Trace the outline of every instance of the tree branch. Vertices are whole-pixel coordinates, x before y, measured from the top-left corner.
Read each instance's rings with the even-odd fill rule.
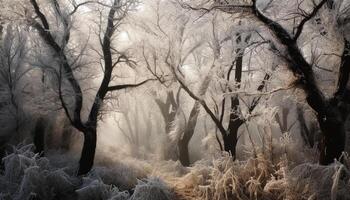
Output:
[[[39,7],[36,1],[37,0],[30,0],[30,1],[34,8],[35,12],[38,16],[40,20],[41,21],[44,28],[44,30],[45,28],[47,32],[50,28],[49,24],[44,14],[41,12]]]
[[[97,3],[99,2],[91,1],[87,1],[77,4],[73,4],[74,9],[69,13],[69,15],[73,15],[74,13],[78,11],[79,7],[80,7],[87,4],[93,3]]]
[[[299,37],[301,34],[303,30],[304,26],[306,23],[307,22],[315,16],[322,7],[328,0],[322,0],[319,4],[314,7],[311,13],[304,18],[302,20],[299,24],[296,30],[296,34],[294,36],[293,40],[296,41]]]
[[[49,30],[49,25],[45,16],[40,10],[36,0],[31,0],[31,3],[34,8],[35,12],[38,15],[43,25],[42,27],[37,21],[33,20],[33,26],[38,30],[39,34],[43,39],[47,45],[53,49],[57,55],[59,59],[59,61],[62,66],[67,79],[72,87],[74,92],[75,103],[74,116],[72,120],[75,123],[71,124],[79,130],[83,130],[84,128],[80,115],[82,107],[82,91],[80,86],[74,75],[72,68],[68,61],[68,59],[60,45],[58,45],[54,38],[51,34]],[[61,101],[62,106],[66,105],[62,98]]]
[[[135,84],[125,84],[110,86],[108,87],[108,91],[115,91],[125,89],[131,88],[135,88],[144,84],[150,81],[158,80],[156,79],[148,79],[146,80],[145,80],[139,83]]]
[[[326,101],[324,96],[318,87],[316,83],[312,67],[305,59],[297,45],[296,40],[290,36],[287,30],[283,28],[280,24],[270,19],[261,13],[256,6],[256,0],[253,0],[253,11],[254,15],[270,29],[280,42],[282,44],[287,48],[289,58],[288,61],[288,66],[299,79],[298,83],[307,94],[307,101],[310,106],[318,113],[319,117],[325,116]]]
[[[267,73],[266,73],[263,80],[259,86],[258,85],[257,91],[262,92],[262,91],[266,86],[267,82],[270,78],[271,76]],[[258,104],[261,98],[261,96],[257,97],[255,97],[252,102],[248,110],[249,110],[249,113],[251,113],[255,108]]]
[[[195,95],[187,86],[181,78],[180,78],[175,70],[174,66],[173,66],[169,63],[167,59],[168,59],[170,49],[169,49],[167,57],[165,61],[168,66],[172,69],[175,77],[182,87],[187,93],[190,97],[199,102],[203,107],[207,113],[211,118],[218,128],[222,135],[226,134],[226,130],[225,129],[221,123],[220,120],[217,119],[215,114],[213,113],[204,100]]]

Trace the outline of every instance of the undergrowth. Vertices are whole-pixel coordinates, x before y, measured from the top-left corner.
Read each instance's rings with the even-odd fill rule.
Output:
[[[50,200],[63,199],[68,200],[72,199],[85,200],[95,200],[99,199],[104,200],[158,200],[163,200],[172,199],[172,190],[161,180],[143,175],[139,170],[132,167],[116,163],[112,167],[96,166],[90,173],[85,176],[76,176],[76,166],[67,164],[66,167],[57,167],[59,162],[68,163],[69,158],[61,155],[51,161],[47,158],[34,153],[32,145],[14,147],[12,152],[2,159],[0,175],[0,200],[25,200],[29,199],[44,200]],[[147,196],[144,194],[153,194]]]
[[[17,147],[2,160],[0,175],[0,199],[8,200],[36,199],[49,200],[64,199],[93,200],[97,199],[110,200],[170,200],[174,199],[227,200],[278,200],[282,199],[295,200],[304,200],[318,199],[325,200],[350,199],[350,158],[344,153],[341,163],[337,161],[328,166],[320,166],[312,158],[310,150],[302,150],[293,145],[291,141],[283,143],[276,141],[262,147],[255,147],[251,157],[243,161],[233,161],[231,156],[224,154],[217,155],[210,159],[203,159],[195,163],[190,167],[183,167],[179,162],[171,161],[138,161],[138,167],[134,166],[127,162],[113,162],[95,166],[91,172],[85,176],[76,176],[76,167],[69,157],[63,155],[42,157],[32,152],[34,146],[30,145]]]
[[[182,196],[186,199],[221,200],[280,200],[284,199],[293,200],[307,200],[316,199],[327,200],[350,199],[350,184],[349,157],[343,154],[343,163],[336,161],[331,165],[327,166],[322,166],[311,161],[295,162],[284,152],[278,156],[274,155],[272,161],[271,152],[260,150],[256,151],[256,156],[244,161],[233,161],[229,155],[221,155],[211,160],[203,160],[198,162],[190,168],[190,172],[185,176],[178,178],[175,182]],[[292,154],[296,154],[296,152],[288,152]],[[188,192],[190,187],[192,192]],[[296,151],[301,149],[293,149]]]

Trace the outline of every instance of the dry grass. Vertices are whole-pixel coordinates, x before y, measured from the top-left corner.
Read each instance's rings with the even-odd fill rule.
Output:
[[[333,200],[340,199],[350,199],[350,174],[349,172],[350,160],[348,156],[344,155],[344,164],[337,162],[328,166],[321,166],[314,162],[314,158],[311,157],[313,150],[302,150],[291,141],[285,143],[278,143],[268,146],[256,148],[256,156],[243,161],[233,161],[231,157],[227,155],[221,155],[211,160],[201,160],[189,168],[189,173],[178,177],[165,177],[167,184],[172,186],[176,192],[177,199],[200,200],[274,200],[286,199],[290,200],[315,199],[329,199]],[[276,149],[281,149],[281,152],[276,152]]]

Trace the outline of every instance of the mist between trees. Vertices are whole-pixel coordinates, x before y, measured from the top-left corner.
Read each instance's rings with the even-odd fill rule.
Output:
[[[0,0],[0,155],[2,159],[0,182],[0,199],[62,199],[234,199],[349,199],[345,191],[349,189],[350,113],[350,2],[342,0],[230,0],[96,0],[86,1],[64,0]],[[58,188],[49,179],[53,176],[61,177],[67,187]],[[9,175],[15,163],[22,163],[24,157],[27,161],[15,169],[16,177]],[[317,187],[317,176],[322,176],[322,186]],[[48,183],[47,189],[34,185]],[[121,179],[107,178],[120,175],[126,173]],[[33,181],[34,176],[40,177],[37,182]]]

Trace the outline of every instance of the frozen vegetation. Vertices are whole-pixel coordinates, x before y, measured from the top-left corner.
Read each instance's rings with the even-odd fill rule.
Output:
[[[139,161],[127,166],[119,163],[110,163],[105,166],[96,166],[86,176],[76,177],[77,166],[69,164],[74,162],[70,156],[54,155],[43,157],[33,152],[33,145],[20,145],[12,149],[7,156],[3,158],[0,177],[1,199],[70,199],[93,200],[97,199],[116,200],[160,200],[183,199],[264,199],[289,199],[293,200],[306,199],[349,199],[350,180],[349,159],[344,156],[344,164],[336,162],[328,166],[321,166],[308,159],[307,155],[300,153],[299,149],[291,148],[287,151],[278,155],[268,151],[272,146],[259,149],[257,156],[244,161],[234,161],[227,155],[219,155],[210,159],[203,159],[196,162],[189,168],[182,167],[180,163],[172,161]],[[298,161],[295,156],[305,157],[302,162]],[[67,167],[56,167],[63,164]],[[288,158],[288,153],[294,156]]]
[[[146,176],[145,172],[140,172],[132,166],[125,166],[116,164],[111,167],[103,167],[97,166],[87,175],[83,177],[76,177],[77,166],[68,165],[62,168],[56,167],[62,163],[67,164],[68,157],[60,157],[59,160],[51,161],[50,158],[41,157],[37,154],[33,153],[33,145],[26,145],[24,146],[14,147],[12,152],[3,158],[0,182],[1,184],[1,199],[76,199],[87,200],[104,199],[108,200],[147,199],[151,200],[173,199],[173,192],[162,180]]]
[[[350,198],[350,0],[73,0],[0,0],[0,200],[283,200],[346,200]]]

